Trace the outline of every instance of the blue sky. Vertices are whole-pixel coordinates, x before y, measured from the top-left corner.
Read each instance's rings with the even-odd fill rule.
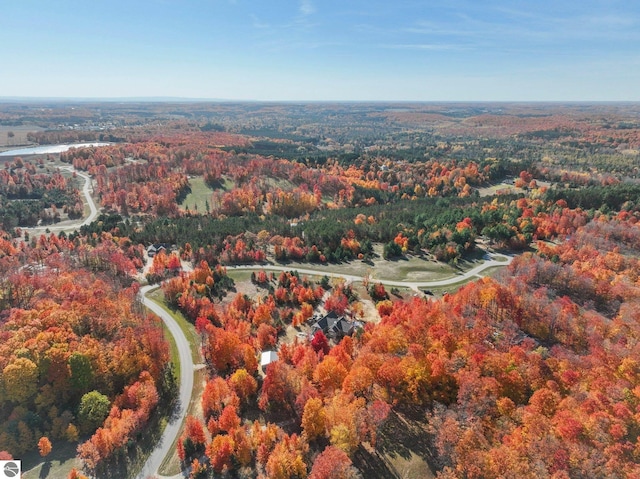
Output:
[[[0,12],[0,96],[71,97],[141,97],[154,96],[254,100],[276,100],[529,101],[640,101],[640,2],[633,0],[531,0],[434,0],[430,1],[328,0],[83,0],[4,0]]]

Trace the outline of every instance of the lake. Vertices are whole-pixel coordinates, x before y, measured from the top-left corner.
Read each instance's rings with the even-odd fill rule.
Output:
[[[105,142],[93,142],[89,143],[66,144],[52,145],[45,145],[34,147],[22,148],[0,152],[0,156],[21,156],[41,154],[53,154],[65,152],[72,148],[88,147],[95,146],[106,146],[110,144]]]

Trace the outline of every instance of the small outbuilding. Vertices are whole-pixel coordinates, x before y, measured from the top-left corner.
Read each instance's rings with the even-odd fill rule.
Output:
[[[261,370],[265,371],[267,366],[273,362],[278,361],[278,356],[277,352],[273,351],[265,351],[261,353],[260,364]]]

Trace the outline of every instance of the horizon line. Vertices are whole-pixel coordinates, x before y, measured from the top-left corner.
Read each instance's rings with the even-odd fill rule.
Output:
[[[387,104],[391,103],[414,104],[533,104],[631,104],[640,103],[640,100],[522,100],[407,100],[396,100],[392,99],[372,100],[289,100],[283,99],[271,100],[249,99],[236,99],[192,97],[159,96],[95,97],[38,96],[0,96],[0,103],[11,102],[37,102],[41,101],[60,102],[84,102],[161,103],[178,103],[182,102],[191,103],[258,103],[323,104],[334,103],[357,104]]]

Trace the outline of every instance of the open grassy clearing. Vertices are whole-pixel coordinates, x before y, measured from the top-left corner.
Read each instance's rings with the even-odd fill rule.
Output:
[[[430,451],[425,426],[423,422],[408,417],[398,412],[392,412],[384,426],[380,429],[376,447],[376,451],[382,458],[395,477],[405,479],[431,479],[435,477],[426,459],[430,456]]]
[[[426,439],[426,431],[423,423],[409,418],[400,413],[394,412],[389,415],[387,422],[380,431],[376,451],[382,458],[389,468],[390,472],[395,473],[395,477],[406,479],[431,479],[435,477],[425,458],[429,457],[430,451]]]
[[[480,197],[493,196],[499,194],[514,194],[523,193],[526,191],[524,189],[515,187],[513,184],[505,183],[500,183],[494,185],[478,188],[478,192]]]
[[[427,443],[425,427],[421,422],[407,418],[400,413],[392,411],[387,421],[378,432],[378,437],[374,448],[369,444],[363,444],[356,451],[353,457],[354,465],[359,469],[363,476],[369,479],[434,479],[435,475],[428,463],[430,456],[429,447]]]
[[[181,203],[180,207],[184,209],[194,210],[202,214],[207,213],[207,201],[210,207],[212,202],[211,197],[212,193],[217,190],[221,190],[228,191],[236,187],[236,183],[231,179],[225,176],[222,177],[219,187],[213,188],[206,184],[203,176],[189,178],[189,183],[191,187],[191,191]],[[291,190],[295,185],[288,180],[276,178],[265,178],[264,181],[268,187],[272,190],[280,189],[285,190]]]
[[[503,266],[494,266],[486,269],[482,272],[482,276],[486,276],[493,277],[505,268],[501,267]]]
[[[194,177],[189,180],[191,191],[180,205],[181,208],[185,209],[194,210],[200,213],[204,213],[207,212],[207,201],[211,207],[211,197],[213,190],[205,182],[204,177]]]
[[[28,132],[42,131],[42,128],[34,125],[26,125],[10,126],[0,125],[0,151],[4,151],[23,146],[27,146],[32,144],[27,138]]]
[[[20,458],[22,462],[22,479],[66,478],[73,467],[81,469],[81,461],[76,458],[76,450],[78,443],[72,443],[57,440],[52,442],[52,452],[44,459],[39,455],[38,451],[32,451]]]
[[[222,178],[221,189],[228,191],[234,188],[235,188],[236,184],[232,179],[228,177],[223,175]]]
[[[499,194],[518,194],[522,193],[526,194],[528,190],[522,188],[516,187],[512,181],[505,181],[500,183],[484,187],[478,188],[478,192],[480,197],[492,196]],[[548,188],[552,186],[552,183],[544,181],[536,180],[538,187],[546,187]]]
[[[212,208],[212,193],[217,190],[229,191],[235,187],[236,183],[228,177],[224,176],[221,179],[219,186],[213,188],[206,184],[204,177],[193,177],[189,179],[191,191],[182,202],[179,206],[183,209],[187,209],[194,210],[201,214],[205,214],[207,211],[207,203],[209,203],[209,207]]]
[[[246,281],[250,281],[251,276],[253,271],[227,269],[227,276],[233,279],[235,283],[238,283]]]
[[[270,177],[264,179],[265,183],[271,188],[269,189],[275,190],[279,188],[283,190],[291,190],[296,186],[288,180],[280,178],[274,178]]]
[[[383,244],[374,244],[374,253],[378,256],[370,262],[356,261],[339,265],[327,265],[327,271],[364,276],[368,274],[371,280],[382,279],[397,281],[436,281],[451,278],[463,273],[483,263],[484,250],[478,249],[467,259],[460,262],[456,266],[437,261],[429,256],[422,256],[408,255],[404,258],[389,260],[385,260],[382,256]]]
[[[382,279],[400,281],[432,281],[450,278],[465,271],[462,268],[458,269],[445,263],[441,263],[413,256],[403,259],[387,261],[380,257],[370,262],[355,260],[347,263],[322,265],[316,264],[292,262],[284,265],[294,270],[298,268],[303,269],[312,269],[322,272],[351,275],[363,277],[368,276],[371,280]],[[468,269],[480,263],[475,263]]]
[[[388,462],[399,478],[406,479],[427,479],[435,477],[424,459],[411,450],[409,450],[404,456],[398,455],[384,455],[383,457],[387,463]]]

